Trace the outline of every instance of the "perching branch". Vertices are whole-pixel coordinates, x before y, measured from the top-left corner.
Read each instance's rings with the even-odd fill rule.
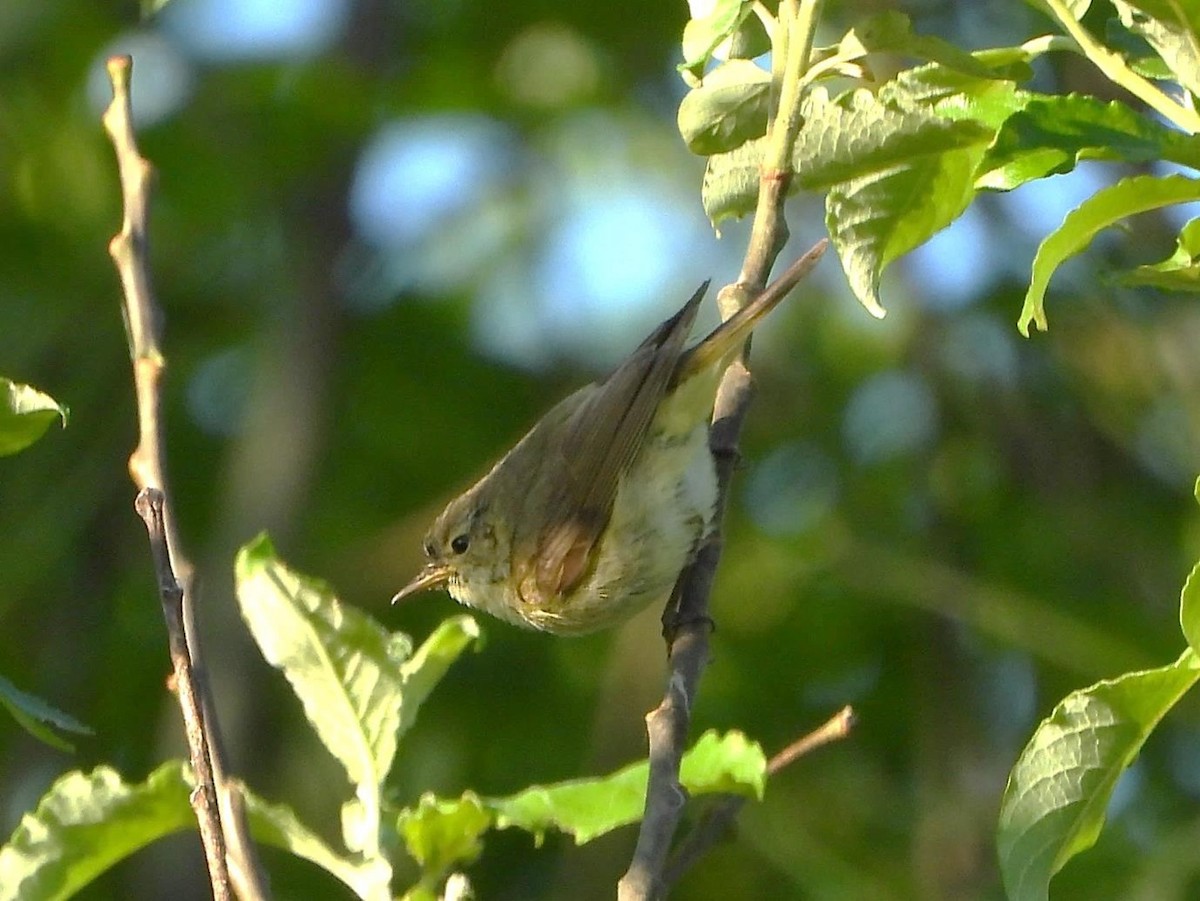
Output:
[[[165,447],[160,417],[161,398],[160,381],[164,365],[158,337],[158,311],[151,288],[147,248],[147,224],[153,168],[139,152],[132,123],[130,87],[132,60],[127,56],[114,56],[106,62],[114,97],[101,118],[116,153],[124,206],[122,229],[111,240],[108,248],[122,282],[124,316],[132,362],[139,424],[139,441],[129,460],[130,474],[139,491],[135,505],[147,528],[167,631],[174,686],[181,708],[197,788],[192,796],[215,899],[222,901],[232,898],[234,890],[243,901],[255,901],[266,896],[248,833],[238,788],[225,777],[216,720],[201,666],[201,656],[192,621],[192,567],[180,547],[165,472]]]
[[[712,533],[707,537],[695,560],[682,572],[664,614],[670,670],[663,702],[646,716],[650,769],[644,813],[632,861],[618,885],[618,901],[651,901],[661,897],[668,884],[665,875],[671,844],[687,798],[679,782],[679,768],[690,725],[690,714],[700,678],[709,656],[709,595],[722,548],[721,527],[730,480],[738,458],[738,440],[751,395],[751,376],[743,358],[728,366],[717,392],[709,443],[717,465],[718,497]],[[717,299],[725,319],[761,290],[789,234],[782,207],[792,178],[791,151],[803,122],[800,107],[802,78],[807,68],[822,0],[781,0],[773,44],[771,108],[757,204],[751,234],[738,282],[723,289]],[[826,248],[822,241],[798,263],[806,275]]]

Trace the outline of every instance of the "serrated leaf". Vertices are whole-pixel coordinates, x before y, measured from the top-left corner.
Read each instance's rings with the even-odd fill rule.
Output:
[[[0,849],[0,892],[6,898],[51,901],[68,898],[105,870],[155,840],[183,829],[196,827],[188,797],[192,787],[182,761],[171,761],[157,768],[143,783],[128,784],[110,767],[98,767],[90,773],[71,772],[55,781],[33,812],[24,815],[6,845]]]
[[[722,734],[708,729],[682,758],[680,770],[680,783],[693,795],[716,793],[735,794],[761,801],[765,791],[767,761],[759,743],[749,740],[742,732],[734,730]]]
[[[878,95],[881,101],[890,105],[931,110],[941,117],[956,120],[970,120],[994,132],[1014,113],[1025,106],[1035,94],[1017,89],[1016,82],[1031,77],[1031,69],[1022,56],[1015,61],[994,69],[991,77],[979,78],[934,64],[917,67],[903,71],[880,88]]]
[[[1040,97],[1032,99],[1005,121],[980,167],[976,187],[998,190],[1009,190],[1029,181],[1071,171],[1080,159],[1120,160],[1133,163],[1168,160],[1193,168],[1200,168],[1200,145],[1193,138],[1137,113],[1125,104],[1115,101],[1106,103],[1090,96],[1073,94],[1059,97]]]
[[[807,189],[825,188],[961,148],[991,140],[991,131],[977,122],[944,118],[927,109],[887,104],[868,91],[854,90],[831,100],[824,89],[817,89],[809,94],[802,106],[805,121],[793,152],[796,183]]]
[[[379,790],[395,755],[404,678],[400,669],[411,653],[411,641],[401,633],[392,634],[363,613],[340,604],[325,583],[296,574],[279,561],[268,538],[260,536],[242,548],[236,562],[237,595],[242,614],[267,662],[282,671],[302,704],[305,713],[321,741],[344,768],[364,811],[360,830],[346,837],[351,850],[374,854],[380,816]]]
[[[1200,8],[1197,4],[1175,0],[1112,0],[1121,21],[1127,28],[1147,41],[1164,61],[1180,84],[1194,95],[1200,95]]]
[[[704,210],[714,227],[727,218],[738,218],[753,211],[756,205],[763,154],[766,144],[764,137],[748,141],[730,151],[713,155],[708,158],[701,186],[701,197]],[[789,193],[795,193],[796,187],[794,182],[789,187]]]
[[[391,866],[382,855],[366,858],[347,859],[332,849],[318,836],[307,828],[287,805],[268,802],[243,787],[242,791],[251,832],[255,840],[285,850],[322,868],[351,888],[363,901],[387,901],[391,898],[390,883],[392,873]]]
[[[1047,323],[1044,308],[1044,297],[1051,276],[1062,263],[1085,248],[1098,232],[1129,216],[1178,203],[1200,200],[1200,182],[1182,175],[1158,176],[1142,175],[1128,178],[1098,191],[1066,216],[1062,224],[1042,241],[1035,256],[1031,278],[1017,326],[1023,335],[1028,336],[1031,322],[1041,331],[1046,331]]]
[[[602,778],[569,781],[550,786],[533,786],[510,797],[486,801],[488,808],[494,811],[498,828],[518,827],[539,837],[550,828],[572,835],[577,844],[582,844],[621,826],[636,822],[642,816],[648,775],[648,764],[641,761]],[[681,761],[680,780],[691,795],[714,793],[733,793],[760,799],[765,786],[766,760],[759,745],[738,732],[718,733],[712,730],[703,735]]]
[[[65,428],[68,420],[69,410],[49,396],[28,385],[14,382],[6,378],[0,378],[0,456],[10,455],[22,450],[40,438],[54,420],[59,419]]]
[[[859,178],[833,188],[826,197],[826,225],[850,285],[858,299],[873,316],[882,317],[885,312],[877,293],[883,270],[893,261],[924,242],[959,216],[973,199],[973,173],[984,152],[984,144],[945,153],[925,156],[864,178]]]
[[[455,866],[471,863],[482,850],[482,836],[491,828],[522,828],[540,841],[546,831],[553,828],[573,836],[577,844],[583,844],[611,830],[638,821],[643,811],[648,765],[642,761],[604,777],[569,781],[547,786],[534,786],[504,798],[482,798],[470,791],[455,799],[440,799],[428,793],[415,806],[399,813],[396,827],[404,839],[409,854],[422,868],[421,888],[428,890]],[[722,735],[710,730],[685,754],[681,764],[681,782],[692,795],[720,792],[762,798],[766,775],[766,760],[760,747],[736,731]]]
[[[852,91],[832,101],[824,89],[813,90],[801,104],[805,122],[792,153],[794,174],[790,187],[814,190],[840,185],[845,189],[857,179],[873,180],[910,167],[922,172],[938,168],[929,160],[965,147],[982,144],[991,139],[991,130],[975,121],[944,118],[927,108],[891,106],[865,90]],[[765,138],[748,142],[730,152],[709,157],[701,193],[704,207],[713,224],[751,212],[755,208]]]
[[[770,75],[752,61],[735,59],[722,64],[706,75],[700,85],[686,94],[678,110],[678,126],[686,144],[693,153],[707,155],[728,151],[765,134],[768,117]]]
[[[1157,669],[1131,673],[1070,694],[1037,729],[1010,775],[1002,801],[997,834],[997,846],[1003,880],[1010,901],[1046,901],[1050,879],[1070,858],[1093,845],[1103,825],[1107,805],[1119,776],[1128,768],[1159,721],[1200,676],[1200,662],[1189,648],[1174,664]]]
[[[20,690],[4,677],[0,675],[0,702],[29,733],[50,746],[69,752],[74,750],[73,746],[61,737],[51,728],[82,735],[91,735],[94,731],[68,714],[55,708],[40,698]]]
[[[1150,285],[1164,290],[1200,292],[1200,217],[1189,221],[1183,228],[1178,236],[1176,249],[1170,257],[1158,263],[1142,265],[1120,277],[1121,283],[1131,285]]]
[[[404,839],[408,854],[421,866],[424,884],[438,881],[452,867],[474,861],[482,850],[481,837],[493,826],[493,817],[479,797],[472,792],[467,792],[458,799],[439,799],[431,794],[423,795],[415,809],[411,808],[401,812],[396,827]]]
[[[649,765],[640,761],[604,777],[568,781],[546,786],[535,785],[506,798],[491,799],[487,805],[495,812],[497,828],[517,827],[532,834],[540,842],[546,830],[556,829],[572,836],[577,844],[581,845],[612,830],[638,821],[643,813]]]

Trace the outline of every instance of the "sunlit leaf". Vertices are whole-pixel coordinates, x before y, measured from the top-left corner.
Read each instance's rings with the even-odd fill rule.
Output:
[[[856,90],[832,100],[822,88],[811,93],[802,106],[805,122],[794,149],[793,164],[798,184],[807,189],[818,189],[887,171],[898,165],[910,165],[961,148],[976,145],[991,139],[991,130],[971,120],[952,120],[939,116],[931,110],[886,103],[868,91]]]
[[[1009,190],[1029,181],[1072,170],[1080,159],[1120,160],[1134,164],[1167,159],[1192,168],[1200,168],[1200,148],[1193,138],[1137,113],[1126,104],[1114,101],[1106,103],[1093,97],[1074,94],[1060,97],[1040,97],[1032,99],[1005,121],[980,167],[977,187],[1001,190]]]
[[[70,715],[55,708],[40,698],[17,689],[9,680],[0,675],[0,702],[25,729],[44,743],[65,751],[74,751],[73,746],[57,734],[54,729],[89,736],[93,731]]]
[[[30,386],[14,382],[6,378],[0,378],[0,456],[11,455],[27,447],[43,435],[50,423],[57,419],[65,426],[69,415],[68,409],[47,395]]]
[[[576,780],[549,786],[534,786],[507,798],[488,800],[487,805],[494,810],[499,828],[518,827],[538,836],[552,828],[571,835],[577,844],[582,844],[619,827],[638,821],[642,816],[649,766],[643,762],[628,766],[606,777]],[[761,797],[765,785],[766,760],[760,747],[736,731],[722,735],[710,730],[684,755],[679,779],[691,794],[734,793],[755,798]]]
[[[1067,696],[1039,726],[1011,772],[1002,800],[997,839],[1003,881],[1010,901],[1046,901],[1050,879],[1072,857],[1093,845],[1103,826],[1107,804],[1120,775],[1128,768],[1159,721],[1200,677],[1200,661],[1189,648],[1175,663],[1158,669],[1129,673],[1116,679],[1104,681]]]
[[[885,313],[878,294],[881,273],[891,262],[921,244],[960,215],[974,197],[973,172],[984,151],[982,144],[945,153],[924,156],[883,171],[836,186],[829,192],[826,202],[826,224],[848,280],[858,299],[873,316],[882,317]]]
[[[1178,236],[1176,249],[1170,257],[1157,263],[1140,266],[1119,277],[1122,283],[1132,285],[1150,285],[1165,290],[1193,292],[1200,292],[1200,217],[1189,221],[1183,228]]]
[[[398,739],[411,727],[421,706],[451,666],[466,649],[480,639],[478,623],[467,614],[445,619],[400,668],[402,687],[399,717],[396,734]]]
[[[1179,174],[1163,177],[1144,175],[1131,177],[1098,191],[1066,216],[1062,224],[1042,241],[1035,256],[1030,283],[1018,323],[1021,333],[1028,336],[1031,323],[1044,332],[1047,327],[1044,305],[1044,297],[1050,278],[1060,265],[1086,247],[1097,233],[1128,216],[1179,203],[1200,200],[1200,181]]]
[[[416,807],[402,811],[396,826],[404,840],[408,853],[421,867],[425,882],[439,880],[444,873],[456,865],[469,863],[476,859],[482,850],[481,837],[493,826],[494,818],[476,794],[468,792],[458,799],[439,799],[431,794],[423,795]]]
[[[816,190],[843,185],[843,194],[853,180],[883,178],[907,166],[926,174],[940,167],[930,159],[967,147],[978,146],[991,139],[991,130],[972,120],[952,120],[925,108],[885,103],[868,91],[853,91],[832,100],[823,88],[812,91],[803,102],[804,125],[793,149],[793,188]],[[701,193],[705,209],[714,226],[726,218],[744,215],[755,208],[765,140],[750,141],[731,152],[710,156]]]
[[[1016,83],[1032,76],[1025,56],[1017,56],[1013,62],[1004,57],[990,77],[982,78],[934,64],[917,67],[903,71],[879,89],[878,97],[889,105],[930,110],[945,118],[957,120],[970,120],[994,132],[1015,112],[1023,107],[1035,95],[1017,88]]]
[[[1200,562],[1196,563],[1186,580],[1181,593],[1180,624],[1185,637],[1194,652],[1200,647]],[[1200,499],[1200,481],[1198,479],[1195,487],[1198,501]]]
[[[429,794],[422,797],[416,807],[402,811],[396,824],[410,854],[422,867],[422,885],[427,888],[441,879],[450,868],[472,862],[482,850],[482,836],[491,828],[519,828],[532,834],[539,843],[547,830],[554,829],[572,836],[580,845],[612,830],[638,821],[643,813],[649,765],[642,761],[603,777],[573,780],[546,786],[533,786],[505,798],[482,798],[470,791],[455,799],[441,799]],[[754,798],[762,798],[767,764],[760,747],[736,731],[721,735],[712,731],[705,733],[682,759],[680,780],[690,794],[732,793]]]
[[[741,23],[751,14],[752,4],[746,0],[715,0],[707,14],[689,20],[685,26],[682,39],[683,61],[681,68],[694,69],[702,67],[721,43],[732,35]]]
[[[111,866],[159,838],[196,825],[189,798],[192,785],[181,760],[160,765],[144,782],[129,784],[112,768],[99,767],[89,773],[71,772],[55,781],[33,812],[24,815],[6,845],[0,849],[0,888],[4,897],[47,901],[68,898]]]
[[[351,850],[371,853],[378,837],[380,788],[395,755],[404,678],[400,667],[409,657],[412,645],[406,635],[390,633],[365,614],[340,604],[325,583],[296,574],[279,561],[268,538],[261,536],[241,549],[236,562],[237,595],[243,616],[267,661],[281,670],[291,684],[319,738],[345,769],[363,811],[354,833],[345,835]]]

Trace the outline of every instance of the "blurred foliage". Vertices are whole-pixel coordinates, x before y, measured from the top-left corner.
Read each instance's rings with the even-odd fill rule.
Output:
[[[300,705],[251,644],[233,601],[233,551],[265,527],[296,567],[329,579],[343,600],[420,639],[455,608],[440,595],[391,611],[386,601],[419,564],[421,532],[432,513],[568,387],[595,375],[565,344],[522,367],[484,351],[489,278],[526,278],[538,265],[565,186],[610,177],[614,145],[641,179],[698,207],[700,171],[675,134],[683,5],[353,2],[339,38],[324,50],[285,58],[208,61],[184,53],[177,33],[137,23],[135,5],[9,0],[0,13],[0,373],[71,406],[72,423],[0,464],[0,674],[97,729],[69,755],[43,745],[0,717],[0,834],[6,835],[62,772],[109,764],[134,783],[183,749],[153,576],[125,467],[135,428],[129,367],[106,242],[120,222],[115,168],[97,119],[105,98],[93,81],[106,53],[155,37],[185,62],[190,79],[181,104],[141,130],[142,150],[160,172],[152,228],[156,285],[166,318],[168,448],[181,525],[202,577],[201,627],[233,766],[262,797],[287,800],[307,823],[336,823],[345,779],[309,730]],[[1200,516],[1189,492],[1200,463],[1200,310],[1150,288],[1103,281],[1097,274],[1166,259],[1179,225],[1146,215],[1126,240],[1103,242],[1054,280],[1055,330],[1024,342],[1014,330],[1034,245],[1020,206],[984,204],[979,277],[967,298],[946,303],[937,266],[890,270],[882,285],[890,316],[876,323],[851,299],[834,264],[765,328],[756,344],[758,391],[714,598],[714,656],[693,718],[697,729],[739,727],[772,752],[850,702],[860,715],[853,738],[791,766],[742,815],[737,839],[715,850],[679,885],[678,898],[1000,898],[992,838],[1005,776],[1039,718],[1074,687],[1177,655],[1177,589],[1200,551]],[[654,611],[616,632],[567,641],[485,622],[486,645],[451,669],[399,751],[390,792],[409,805],[425,793],[506,795],[526,786],[611,771],[644,753],[643,714],[660,695],[663,665]],[[486,114],[506,126],[504,191],[442,224],[425,243],[380,250],[355,233],[346,201],[362,149],[385,124],[443,112]],[[1187,697],[1150,740],[1117,792],[1099,845],[1056,877],[1055,898],[1194,898],[1200,708]],[[633,830],[619,830],[585,847],[500,832],[470,871],[481,898],[608,898],[632,851]],[[154,844],[94,882],[80,897],[207,897],[207,881],[194,835]],[[1023,41],[1048,26],[1022,4],[910,3],[916,30],[966,47]],[[519,48],[565,34],[592,78],[522,80]],[[345,890],[310,864],[266,853],[277,898],[343,898]],[[680,264],[687,279],[644,320],[660,318],[739,241],[733,226]],[[1081,58],[1039,62],[1042,90],[1111,90]],[[499,239],[468,261],[462,242],[485,217],[503,221]],[[443,256],[456,279],[384,279]],[[877,4],[846,2],[826,10],[838,33]],[[796,232],[816,234],[818,212],[795,203]]]

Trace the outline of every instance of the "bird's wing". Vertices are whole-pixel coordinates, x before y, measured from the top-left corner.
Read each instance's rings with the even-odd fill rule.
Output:
[[[648,429],[673,376],[701,300],[707,288],[707,281],[675,315],[663,323],[602,383],[587,389],[588,395],[570,411],[559,447],[548,451],[561,454],[550,471],[564,474],[551,493],[550,515],[538,534],[534,576],[541,599],[555,598],[575,588],[591,567],[594,551],[610,517],[619,481],[641,448]]]

